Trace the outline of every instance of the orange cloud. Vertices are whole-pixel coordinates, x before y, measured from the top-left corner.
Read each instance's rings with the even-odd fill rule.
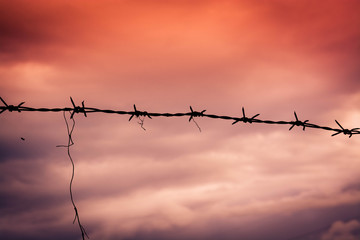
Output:
[[[190,104],[196,110],[206,109],[208,113],[241,116],[241,106],[250,115],[260,114],[261,119],[291,120],[295,109],[300,119],[337,128],[335,118],[347,128],[358,127],[359,84],[358,25],[358,1],[297,2],[283,1],[150,1],[1,1],[0,6],[0,95],[11,105],[25,100],[27,107],[70,107],[69,95],[78,103],[85,99],[85,106],[108,109],[131,110],[134,103],[141,110],[160,112],[188,112]],[[134,118],[130,123],[126,117],[89,113],[87,118],[77,116],[72,151],[76,167],[74,194],[84,224],[93,239],[265,239],[286,239],[309,230],[309,221],[314,228],[352,215],[359,205],[358,137],[349,139],[341,135],[333,138],[321,130],[295,128],[290,132],[283,126],[244,124],[198,118],[202,132],[187,118],[163,118],[145,119],[145,132]],[[68,198],[68,184],[71,171],[65,150],[54,147],[67,141],[62,114],[4,112],[0,116],[0,192],[2,219],[0,223],[6,237],[36,239],[79,239],[78,229],[71,225],[73,210]]]

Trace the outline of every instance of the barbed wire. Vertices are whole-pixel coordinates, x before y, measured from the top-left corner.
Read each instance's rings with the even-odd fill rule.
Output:
[[[72,98],[70,97],[72,107],[56,108],[42,108],[26,107],[23,102],[17,105],[13,105],[7,104],[0,96],[0,99],[5,106],[0,106],[0,114],[6,111],[12,112],[14,111],[19,112],[23,112],[27,111],[32,112],[58,112],[67,111],[71,112],[71,120],[75,114],[84,114],[85,118],[90,113],[104,113],[109,114],[130,115],[129,122],[135,117],[139,119],[141,127],[145,130],[143,126],[145,118],[153,119],[151,117],[180,117],[189,116],[189,123],[192,119],[199,129],[200,132],[202,130],[194,119],[199,117],[206,118],[228,120],[232,120],[233,125],[240,122],[253,124],[252,123],[272,124],[279,125],[290,125],[289,131],[291,130],[296,126],[302,127],[302,129],[311,128],[335,132],[330,136],[335,136],[341,133],[350,137],[353,135],[360,134],[360,128],[354,128],[350,129],[344,128],[336,119],[335,122],[339,128],[335,128],[323,126],[308,122],[310,120],[300,121],[295,110],[294,115],[295,119],[291,121],[282,120],[278,121],[272,120],[264,120],[256,118],[261,114],[257,114],[251,117],[246,117],[244,106],[242,109],[242,117],[236,117],[212,114],[205,114],[206,110],[198,111],[194,111],[190,105],[190,112],[170,113],[160,113],[143,111],[139,111],[134,103],[132,111],[101,109],[90,107],[85,107],[84,101],[82,101],[81,106],[75,104]]]
[[[335,136],[341,133],[348,135],[350,139],[353,135],[360,134],[360,128],[355,128],[349,129],[343,128],[341,124],[336,120],[335,121],[340,128],[334,128],[310,123],[309,120],[300,121],[295,110],[294,115],[295,119],[291,121],[284,121],[264,120],[256,118],[261,114],[256,114],[251,117],[246,116],[244,107],[242,107],[242,117],[236,117],[212,114],[205,114],[206,110],[198,111],[193,110],[192,106],[189,107],[190,112],[170,113],[160,113],[143,111],[139,111],[134,103],[132,111],[100,109],[92,107],[85,107],[84,101],[82,101],[81,106],[75,104],[71,96],[70,99],[72,107],[55,108],[37,108],[24,106],[25,102],[15,105],[8,104],[1,96],[0,99],[4,106],[0,106],[0,114],[6,111],[11,112],[63,112],[63,116],[65,120],[68,137],[68,145],[59,145],[56,147],[62,147],[67,148],[67,153],[72,165],[72,174],[69,189],[71,202],[74,208],[75,216],[73,223],[77,222],[81,232],[82,238],[84,240],[89,237],[80,221],[79,213],[74,200],[72,188],[75,172],[75,165],[70,153],[70,147],[74,145],[72,135],[75,125],[74,114],[84,114],[85,118],[90,113],[100,113],[126,115],[130,115],[128,120],[130,121],[135,117],[139,120],[138,123],[145,132],[144,122],[146,118],[152,119],[152,117],[182,117],[189,116],[188,122],[193,121],[201,133],[201,129],[195,119],[199,117],[226,120],[232,120],[232,126],[240,122],[253,124],[252,123],[274,124],[281,125],[290,125],[289,131],[293,129],[295,126],[302,127],[303,131],[307,128],[313,128],[335,132],[330,136]],[[66,112],[69,112],[72,123],[71,128],[66,117]]]

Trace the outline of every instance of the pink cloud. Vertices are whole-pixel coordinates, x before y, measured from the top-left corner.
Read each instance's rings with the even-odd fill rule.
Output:
[[[327,232],[323,234],[321,240],[343,240],[345,239],[350,240],[354,240],[359,239],[360,235],[355,233],[355,231],[359,231],[360,229],[360,222],[356,220],[352,220],[347,222],[339,221],[334,222],[331,227]]]
[[[292,3],[285,1],[259,1],[258,5],[250,1],[197,1],[178,1],[167,3],[156,1],[114,2],[48,1],[1,2],[0,10],[0,62],[0,95],[11,104],[26,102],[26,107],[70,107],[69,95],[78,103],[85,99],[85,106],[132,111],[134,102],[139,110],[159,112],[187,112],[190,105],[195,109],[217,114],[240,116],[243,105],[248,115],[260,114],[261,119],[294,120],[294,109],[302,120],[308,119],[317,124],[336,127],[335,118],[346,128],[359,127],[359,100],[357,40],[359,36],[357,1],[310,2]],[[309,221],[315,226],[351,215],[346,209],[359,204],[359,140],[356,135],[350,139],[342,135],[331,138],[329,132],[313,129],[294,128],[291,132],[284,126],[239,123],[231,126],[231,121],[196,118],[202,132],[187,118],[161,118],[145,119],[143,131],[137,120],[122,116],[89,113],[87,119],[77,114],[72,151],[76,166],[74,191],[82,219],[92,238],[167,239],[262,239],[270,233],[274,240],[306,231]],[[71,225],[73,211],[68,198],[68,184],[71,172],[70,163],[64,150],[54,147],[67,141],[62,113],[2,113],[0,117],[0,155],[2,212],[6,213],[0,224],[9,234],[21,238],[20,230],[32,239],[45,239],[60,231],[59,239],[75,239],[79,237],[76,227]],[[326,236],[333,237],[336,228],[349,229],[348,223],[336,223]],[[321,211],[334,213],[331,219]],[[309,220],[307,214],[318,217]],[[50,236],[42,232],[49,228]]]

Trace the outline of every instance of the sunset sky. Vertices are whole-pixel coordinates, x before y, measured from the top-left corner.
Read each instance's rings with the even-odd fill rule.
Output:
[[[260,119],[292,121],[296,112],[301,120],[309,119],[312,123],[337,128],[335,119],[346,128],[360,128],[360,0],[301,1],[279,0],[176,0],[172,1],[154,0],[85,1],[67,0],[0,0],[0,96],[9,104],[16,105],[24,101],[27,107],[71,107],[70,95],[78,105],[84,100],[87,107],[131,111],[134,103],[139,110],[151,112],[188,112],[190,104],[197,111],[207,109],[206,113],[241,117],[242,106],[250,116],[260,113]],[[241,123],[233,125],[231,121],[203,118],[196,119],[202,131],[186,117],[145,119],[143,131],[136,118],[128,122],[129,116],[89,113],[87,118],[80,114],[74,116],[76,122],[71,153],[75,163],[74,196],[82,222],[91,239],[152,240],[236,240],[302,240],[360,240],[360,134],[350,138],[341,134],[331,138],[333,132],[297,127],[288,132],[289,126]],[[82,239],[78,225],[73,225],[74,211],[70,200],[69,189],[72,167],[65,148],[56,148],[68,141],[63,113],[7,112],[0,114],[0,239],[9,240]]]

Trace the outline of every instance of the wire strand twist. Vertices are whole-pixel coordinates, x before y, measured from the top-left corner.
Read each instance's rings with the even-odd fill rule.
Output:
[[[68,144],[66,145],[59,145],[55,147],[62,147],[67,148],[67,153],[72,165],[72,173],[70,182],[69,186],[70,198],[75,212],[75,216],[73,221],[73,225],[74,224],[76,220],[81,231],[82,239],[85,240],[85,237],[89,238],[88,234],[87,234],[85,229],[81,223],[77,207],[74,200],[72,188],[75,174],[75,165],[70,152],[70,147],[74,145],[74,143],[72,139],[72,135],[75,125],[75,119],[72,117],[74,112],[72,113],[70,112],[71,115],[70,118],[72,121],[72,125],[70,129],[68,121],[65,115],[66,111],[63,111],[63,115],[66,125],[68,137]]]
[[[72,120],[75,114],[83,113],[86,118],[88,113],[104,113],[109,114],[130,115],[129,122],[135,117],[138,118],[143,117],[142,123],[146,117],[150,119],[153,117],[178,117],[189,116],[189,121],[193,120],[201,132],[200,127],[194,119],[199,117],[216,119],[229,120],[233,121],[233,125],[239,122],[248,123],[276,124],[277,125],[290,125],[289,131],[291,130],[296,126],[302,127],[303,129],[310,128],[318,129],[335,132],[330,136],[335,136],[341,133],[348,136],[350,138],[354,135],[360,134],[360,128],[353,128],[351,129],[343,128],[341,124],[336,120],[335,121],[339,128],[334,128],[310,123],[309,120],[300,121],[295,111],[294,110],[295,121],[284,121],[264,120],[256,118],[261,114],[257,114],[251,117],[246,117],[244,107],[242,109],[242,117],[223,116],[214,114],[205,114],[206,110],[198,111],[194,111],[190,105],[190,112],[170,113],[161,113],[142,111],[137,110],[136,105],[132,105],[135,110],[131,111],[100,109],[91,107],[85,107],[83,100],[81,106],[76,106],[72,98],[70,96],[72,107],[54,108],[36,108],[23,106],[24,101],[17,105],[8,105],[0,96],[0,99],[5,106],[0,106],[0,114],[6,111],[13,112],[13,111],[22,112],[28,111],[35,112],[56,112],[67,111],[71,112],[71,118]]]

